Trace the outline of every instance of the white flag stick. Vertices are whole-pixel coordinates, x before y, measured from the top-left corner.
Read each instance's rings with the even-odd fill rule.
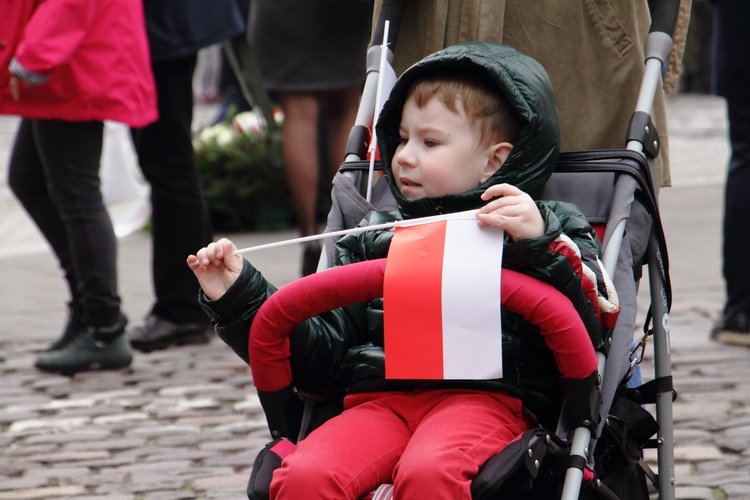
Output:
[[[377,141],[377,134],[374,126],[377,120],[380,109],[379,106],[381,102],[383,80],[388,49],[387,44],[389,29],[389,21],[385,20],[384,29],[379,65],[379,70],[376,91],[376,104],[373,119],[372,135],[369,149],[370,159],[367,182],[366,197],[367,202],[371,201],[372,188],[374,181],[374,174],[375,152]]]
[[[353,228],[329,232],[308,236],[274,242],[236,250],[232,253],[235,255],[274,248],[288,245],[301,243],[333,237],[335,237],[375,230],[413,226],[453,219],[463,219],[468,220],[475,219],[479,209],[460,212],[405,220],[401,220],[393,222]]]

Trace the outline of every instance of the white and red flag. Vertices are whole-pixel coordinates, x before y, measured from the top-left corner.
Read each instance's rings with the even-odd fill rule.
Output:
[[[387,379],[492,379],[502,377],[501,292],[501,272],[503,241],[503,231],[492,227],[478,227],[475,211],[469,216],[463,213],[439,222],[397,228],[388,253],[383,294],[386,375]]]

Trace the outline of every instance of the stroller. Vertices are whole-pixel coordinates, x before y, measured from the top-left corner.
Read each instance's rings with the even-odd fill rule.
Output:
[[[666,248],[651,171],[660,146],[650,115],[656,83],[671,46],[671,33],[677,13],[676,4],[657,3],[646,55],[646,73],[624,150],[591,151],[562,154],[543,198],[574,202],[597,228],[604,248],[603,261],[620,295],[623,312],[608,343],[597,353],[602,384],[601,423],[593,434],[583,426],[566,435],[562,422],[555,431],[545,428],[533,428],[520,436],[483,466],[472,485],[473,498],[621,498],[649,498],[649,485],[664,499],[674,499],[674,466],[671,404],[675,396],[672,384],[669,352],[669,314],[671,295]],[[329,215],[327,232],[333,232],[355,226],[369,210],[396,208],[385,182],[367,183],[374,176],[372,159],[367,161],[367,145],[377,98],[377,77],[383,68],[380,62],[393,43],[397,29],[390,31],[386,19],[399,20],[399,2],[384,2],[368,57],[368,77],[357,121],[351,135],[347,156],[333,182],[332,210]],[[257,457],[248,486],[248,498],[267,498],[272,472],[291,449],[287,440],[273,440]],[[302,394],[305,405],[298,441],[341,409],[340,398],[316,393]],[[632,340],[635,322],[635,298],[640,269],[647,264],[652,303],[644,323],[644,337],[633,349]],[[380,296],[377,283],[362,291],[356,277],[350,289],[345,275],[332,280],[319,279],[323,288],[335,282],[340,300],[359,302]],[[654,339],[655,376],[652,381],[638,387],[627,387],[650,339]],[[291,326],[311,315],[349,302],[335,302],[327,304],[312,304],[284,319]],[[268,300],[256,317],[257,324],[263,315],[274,315],[284,298],[280,292],[277,300]],[[643,448],[656,447],[658,454],[658,474],[643,460]],[[333,240],[327,240],[319,268],[331,267]],[[656,419],[642,406],[655,404]],[[279,332],[264,333],[262,324],[254,334],[274,336]],[[389,44],[377,45],[387,31]],[[372,494],[379,499],[388,486]],[[519,277],[518,288],[530,286]],[[515,280],[503,274],[503,282]]]

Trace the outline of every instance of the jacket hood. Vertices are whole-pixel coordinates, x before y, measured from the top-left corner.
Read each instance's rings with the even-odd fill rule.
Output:
[[[491,185],[509,183],[526,192],[535,199],[539,199],[556,163],[559,151],[559,126],[553,90],[547,73],[537,61],[505,45],[483,41],[454,45],[428,56],[405,71],[397,81],[379,116],[376,128],[383,170],[403,218],[412,218],[475,209],[486,204],[479,196]],[[402,196],[393,179],[391,164],[399,139],[401,114],[409,88],[423,75],[448,68],[486,73],[504,96],[519,117],[520,131],[511,153],[502,167],[478,187],[463,193],[409,201]]]

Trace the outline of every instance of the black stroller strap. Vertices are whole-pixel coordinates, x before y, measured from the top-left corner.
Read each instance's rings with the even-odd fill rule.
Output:
[[[561,460],[562,469],[566,471],[571,468],[575,468],[582,471],[586,466],[586,460],[584,457],[577,455],[571,455]]]
[[[572,152],[561,153],[555,171],[563,173],[606,172],[629,175],[635,180],[640,190],[640,200],[653,219],[653,229],[661,257],[660,270],[665,288],[667,311],[671,309],[672,296],[671,281],[669,277],[669,266],[666,239],[659,212],[658,204],[649,169],[644,156],[640,153],[628,150],[594,150],[590,151]]]
[[[656,402],[657,396],[667,393],[672,393],[672,401],[676,400],[677,394],[673,386],[673,379],[670,375],[666,377],[659,377],[645,383],[636,389],[635,389],[640,395],[639,401],[643,404],[652,404]]]
[[[350,160],[341,164],[338,171],[342,173],[345,172],[365,172],[369,171],[370,166],[370,162],[367,160]],[[374,165],[374,170],[378,171],[383,169],[379,161],[376,161]]]

